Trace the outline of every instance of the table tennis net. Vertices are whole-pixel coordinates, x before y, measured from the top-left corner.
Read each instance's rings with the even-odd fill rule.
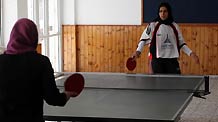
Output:
[[[192,92],[205,91],[209,92],[209,78],[208,76],[204,76],[178,75],[154,75],[134,74],[114,73],[82,73],[85,79],[85,89],[106,89],[121,90],[119,89],[126,90],[137,90],[158,91],[162,91],[160,90],[169,91],[179,91]],[[64,81],[72,74],[67,74],[63,75],[59,76],[61,77],[56,78],[56,82],[57,86],[62,87],[63,87]]]

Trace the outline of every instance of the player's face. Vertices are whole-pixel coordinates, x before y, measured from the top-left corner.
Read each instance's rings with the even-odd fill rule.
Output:
[[[160,7],[159,11],[159,15],[161,19],[162,20],[166,20],[168,17],[168,12],[167,8],[163,6],[164,7]]]

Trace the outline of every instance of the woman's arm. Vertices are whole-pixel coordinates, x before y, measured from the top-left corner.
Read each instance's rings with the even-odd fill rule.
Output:
[[[133,54],[132,56],[134,60],[137,58],[139,58],[141,53],[143,50],[145,45],[149,44],[151,41],[151,36],[152,34],[151,33],[154,27],[153,28],[154,24],[155,23],[150,23],[145,29],[142,34],[136,50]]]
[[[190,56],[194,59],[197,64],[199,64],[199,59],[195,52],[194,52],[187,46],[185,42],[182,34],[177,24],[174,24],[178,32],[179,44],[179,49],[180,47],[182,51],[189,56]]]

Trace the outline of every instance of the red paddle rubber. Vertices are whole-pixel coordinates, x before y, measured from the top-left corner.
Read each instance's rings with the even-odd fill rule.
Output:
[[[130,59],[129,57],[126,63],[126,65],[127,69],[131,71],[135,69],[136,65],[136,61],[134,60],[132,60],[134,59],[130,57]]]
[[[73,92],[76,93],[75,96],[71,96],[74,97],[75,97],[79,95],[82,91],[84,87],[84,78],[81,74],[77,73],[72,74],[70,77],[69,76],[65,82],[64,87],[65,87],[65,91]]]

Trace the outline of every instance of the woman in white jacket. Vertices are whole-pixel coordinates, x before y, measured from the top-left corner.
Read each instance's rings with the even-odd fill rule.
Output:
[[[179,66],[178,59],[180,55],[180,49],[190,56],[195,60],[195,62],[199,64],[199,59],[197,55],[187,46],[181,33],[179,27],[174,21],[172,14],[170,5],[167,3],[162,3],[159,5],[158,12],[158,17],[152,22],[148,25],[142,34],[135,53],[133,55],[134,60],[139,57],[145,45],[150,44],[149,49],[150,47],[150,52],[152,56],[151,63],[152,69],[154,74],[181,74],[180,68]]]

